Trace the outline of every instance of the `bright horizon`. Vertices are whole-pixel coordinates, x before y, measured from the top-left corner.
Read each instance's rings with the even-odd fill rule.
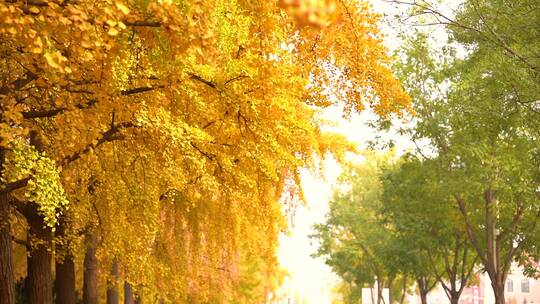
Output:
[[[324,262],[323,258],[314,258],[310,256],[315,253],[317,248],[316,243],[308,237],[313,233],[312,225],[324,222],[329,206],[329,202],[332,196],[334,186],[337,178],[341,172],[341,167],[334,159],[325,159],[320,177],[308,172],[302,173],[302,183],[306,200],[306,205],[297,207],[288,235],[280,235],[280,247],[278,255],[281,266],[289,272],[289,277],[285,280],[281,291],[289,293],[291,297],[297,296],[307,304],[326,304],[331,303],[333,286],[340,280]],[[352,115],[350,120],[342,118],[342,114],[337,108],[331,108],[324,112],[324,117],[337,123],[336,127],[332,127],[332,131],[345,135],[347,139],[357,144],[360,149],[365,149],[368,141],[375,139],[375,135],[382,135],[365,125],[370,120],[376,117],[368,112],[358,115]],[[405,138],[393,133],[385,134],[385,138],[395,140],[395,147],[399,153],[413,149],[414,145]]]

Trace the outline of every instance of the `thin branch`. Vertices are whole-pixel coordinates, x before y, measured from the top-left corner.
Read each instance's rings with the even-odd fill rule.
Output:
[[[467,214],[465,203],[462,198],[457,195],[453,195],[456,200],[458,204],[459,209],[463,216],[465,220],[466,228],[469,238],[478,255],[482,261],[484,265],[488,265],[488,262],[486,256],[477,240],[471,223]]]
[[[11,192],[17,189],[24,187],[28,184],[28,182],[30,179],[30,177],[27,177],[10,183],[8,183],[1,188],[0,190],[0,194],[6,194]]]
[[[139,87],[121,91],[121,95],[126,96],[142,93],[154,90],[156,89],[165,88],[165,86],[164,85],[161,85],[157,86],[151,86]]]
[[[12,82],[11,84],[0,87],[0,95],[6,95],[12,90],[16,91],[20,90],[28,84],[33,81],[37,79],[38,77],[36,74],[29,71],[28,70],[26,74],[25,72],[25,78],[20,78]]]
[[[501,232],[497,237],[497,241],[499,241],[506,237],[508,233],[513,232],[518,223],[523,215],[525,210],[525,204],[521,199],[518,203],[517,209],[508,228]]]
[[[135,21],[131,22],[127,21],[123,21],[124,24],[128,26],[139,27],[160,27],[162,22],[145,20],[141,20],[139,21]]]
[[[83,155],[87,153],[105,143],[115,140],[120,139],[120,137],[115,137],[122,129],[133,128],[137,126],[131,122],[124,122],[114,126],[102,134],[100,138],[94,143],[91,143],[81,150],[63,158],[60,163],[63,165],[66,165],[78,159]]]
[[[27,119],[44,118],[51,118],[70,109],[67,107],[62,107],[60,108],[52,109],[48,110],[26,111],[22,112],[23,118]],[[120,94],[123,96],[128,96],[132,95],[146,92],[165,87],[166,86],[161,85],[159,86],[152,86],[138,87],[121,91]],[[91,99],[84,103],[76,105],[75,108],[80,109],[87,109],[99,102],[95,99]],[[81,91],[75,93],[91,93],[93,92],[87,91]]]
[[[240,75],[235,77],[234,77],[224,82],[224,86],[232,82],[246,78],[248,78],[248,76],[246,75]]]
[[[30,246],[30,244],[25,240],[20,239],[15,237],[16,236],[12,236],[12,241],[15,243],[23,246],[26,247]]]
[[[216,155],[209,153],[206,152],[199,148],[198,146],[191,142],[191,146],[197,150],[200,153],[210,160],[214,160],[216,157]]]
[[[213,82],[205,79],[198,75],[191,73],[189,73],[189,77],[190,75],[191,79],[196,80],[203,83],[208,86],[214,89],[217,89],[217,85]]]
[[[484,22],[490,33],[492,37],[484,32],[476,28],[466,25],[455,20],[449,17],[429,6],[421,4],[417,2],[413,2],[394,0],[382,0],[385,2],[415,6],[420,8],[433,15],[440,25],[446,25],[455,26],[460,28],[478,33],[481,36],[488,41],[500,47],[505,50],[508,54],[517,59],[523,63],[529,68],[537,73],[539,71],[540,67],[532,64],[523,56],[510,47],[503,39]],[[479,18],[483,20],[482,16],[479,15]],[[435,23],[431,25],[438,25]]]
[[[466,275],[462,276],[461,284],[459,292],[461,294],[463,290],[466,286],[466,281],[468,281],[473,273],[476,263],[478,259],[478,255],[477,257],[476,255],[471,264]]]
[[[446,284],[442,276],[437,269],[434,259],[431,254],[432,253],[428,251],[428,256],[430,263],[430,264],[433,269],[433,273],[434,273],[437,279],[441,284],[444,290],[447,294],[448,296],[448,291],[449,293],[450,289]]]

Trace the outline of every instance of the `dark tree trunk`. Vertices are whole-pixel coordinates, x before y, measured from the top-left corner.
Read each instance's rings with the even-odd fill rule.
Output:
[[[15,287],[13,267],[13,259],[12,242],[9,218],[9,196],[6,194],[0,194],[0,304],[15,304]],[[0,159],[0,170],[2,167],[2,159]]]
[[[29,238],[31,245],[28,249],[27,268],[27,278],[26,285],[29,304],[51,304],[53,301],[52,270],[51,272],[52,260],[51,247],[52,239],[52,233],[50,228],[45,226],[42,216],[38,213],[36,204],[32,204],[26,217],[29,225]]]
[[[118,260],[114,259],[111,270],[111,274],[112,278],[108,283],[107,292],[107,304],[118,304],[119,302],[118,281]]]
[[[74,258],[69,248],[69,244],[66,239],[66,225],[65,218],[61,218],[56,233],[57,236],[63,238],[61,243],[57,246],[57,253],[62,256],[56,258],[56,282],[55,286],[56,304],[76,304],[76,286]]]
[[[421,301],[422,304],[427,304],[427,294],[428,294],[430,290],[429,283],[427,279],[423,277],[418,277],[417,280],[418,288]]]
[[[53,300],[52,265],[52,230],[46,226],[42,215],[41,215],[35,202],[26,202],[25,204],[18,207],[20,212],[25,216],[29,227],[28,235],[27,258],[27,276],[25,284],[25,289],[29,304],[51,304]],[[35,146],[38,151],[42,151],[42,144],[36,131],[30,131],[30,143]]]
[[[392,297],[392,293],[395,277],[390,277],[387,284],[388,292],[388,303],[386,304],[392,304],[393,300]]]
[[[76,304],[75,275],[75,267],[73,257],[71,254],[67,254],[62,261],[58,260],[56,262],[56,287],[55,285],[56,303],[59,304]]]
[[[381,280],[380,282],[378,279],[377,284],[377,302],[378,304],[382,304],[385,303],[383,295],[384,286],[384,282]]]
[[[98,266],[98,261],[96,256],[96,252],[97,238],[94,236],[90,236],[85,255],[84,262],[83,289],[83,304],[98,304],[99,298],[99,290],[98,285],[99,281]]]
[[[124,304],[135,304],[134,299],[133,291],[131,285],[127,282],[125,282],[124,285]]]

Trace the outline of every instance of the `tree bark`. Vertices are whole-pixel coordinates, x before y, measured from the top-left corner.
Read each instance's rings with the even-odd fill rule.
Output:
[[[392,304],[393,300],[392,297],[392,293],[395,277],[390,277],[388,280],[387,286],[388,290],[388,304]]]
[[[111,270],[111,274],[112,278],[108,283],[107,292],[107,304],[118,304],[119,302],[118,281],[118,260],[114,259]]]
[[[98,286],[99,282],[98,265],[98,261],[96,256],[96,252],[97,238],[93,235],[89,237],[89,239],[85,253],[84,264],[83,287],[83,304],[98,304],[99,300],[99,290]]]
[[[377,287],[377,303],[379,304],[383,304],[385,303],[383,295],[384,285],[384,281],[378,277],[377,278],[377,283],[376,281]]]
[[[510,264],[506,265],[502,260],[500,256],[501,252],[501,245],[498,237],[497,222],[498,207],[493,188],[489,188],[484,191],[485,209],[486,237],[487,245],[487,263],[486,268],[491,280],[491,283],[495,298],[495,304],[505,304],[505,298],[504,291],[508,268]],[[508,253],[505,260],[511,261],[515,252],[512,244],[511,249]]]
[[[428,281],[423,277],[418,277],[417,280],[418,288],[421,301],[422,304],[427,304],[427,294],[428,294],[430,290]]]
[[[61,218],[56,233],[57,236],[63,238],[61,243],[57,246],[57,252],[63,256],[61,258],[57,257],[55,266],[56,268],[56,282],[55,286],[56,304],[76,304],[76,286],[74,258],[69,248],[69,244],[65,238],[66,234],[66,227],[65,218]]]
[[[73,257],[71,254],[67,254],[62,261],[56,260],[56,283],[55,287],[56,295],[56,304],[76,304],[75,273],[75,267]]]
[[[495,300],[495,304],[505,304],[504,283],[498,282],[492,282],[492,287],[494,292]]]
[[[38,212],[37,207],[33,202],[26,217],[30,228],[29,233],[30,246],[27,250],[29,254],[27,260],[27,293],[29,304],[51,304],[53,300],[52,271],[51,272],[52,260],[51,248],[52,240],[52,234],[51,229],[44,224],[42,217]]]
[[[124,304],[132,304],[136,303],[134,301],[133,291],[131,285],[127,282],[125,282],[124,285]]]
[[[12,246],[11,229],[9,219],[9,196],[6,194],[0,194],[0,304],[15,304],[15,287],[13,265],[13,255]],[[0,170],[2,169],[3,156],[1,155],[2,151],[0,151]]]

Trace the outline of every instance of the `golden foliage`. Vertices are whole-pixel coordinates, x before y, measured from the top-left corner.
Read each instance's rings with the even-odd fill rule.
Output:
[[[366,3],[352,0],[334,1],[279,1],[279,7],[272,1],[227,0],[207,1],[71,1],[36,0],[0,2],[1,140],[2,149],[26,138],[30,129],[39,132],[43,138],[43,153],[55,160],[71,207],[63,216],[69,219],[73,252],[84,252],[76,231],[91,231],[100,236],[99,257],[105,268],[116,258],[122,266],[122,276],[138,289],[138,293],[172,302],[224,302],[239,297],[239,288],[250,286],[245,273],[261,271],[269,281],[253,287],[259,294],[244,290],[244,294],[264,298],[271,288],[259,289],[262,285],[271,286],[278,269],[275,255],[278,233],[286,228],[279,201],[284,179],[296,176],[298,168],[311,167],[316,159],[332,151],[340,155],[350,148],[341,138],[320,132],[316,115],[321,108],[343,102],[348,111],[362,111],[367,105],[383,116],[408,110],[409,100],[388,68],[388,59],[377,26],[378,17]],[[295,23],[280,8],[293,16]],[[58,212],[63,206],[53,205]]]

